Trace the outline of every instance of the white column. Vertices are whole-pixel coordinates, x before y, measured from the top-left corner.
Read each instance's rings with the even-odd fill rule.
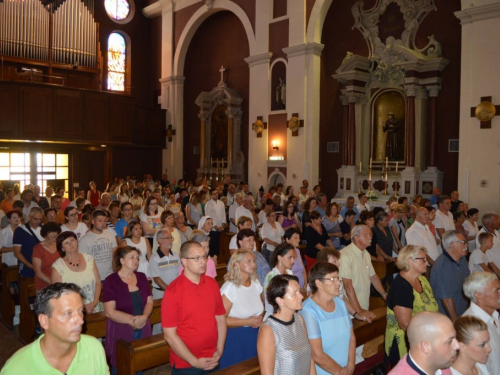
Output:
[[[427,91],[425,87],[418,87],[415,102],[415,167],[418,172],[424,170],[425,162],[426,145],[427,145],[426,139],[427,107]],[[422,189],[419,189],[420,194]]]
[[[304,120],[304,127],[299,129],[299,136],[293,138],[289,130],[287,134],[287,147],[288,151],[287,160],[287,176],[297,175],[297,180],[290,180],[290,185],[299,186],[302,180],[307,179],[313,185],[319,183],[319,147],[320,141],[319,137],[320,83],[320,56],[324,46],[317,43],[308,43],[282,49],[288,55],[287,78],[287,100],[286,107],[289,117],[293,113],[298,113],[300,118]]]
[[[249,64],[250,75],[249,80],[249,90],[250,94],[249,103],[249,143],[248,166],[248,180],[250,191],[257,192],[260,186],[267,187],[267,163],[268,141],[268,130],[263,130],[262,138],[258,138],[251,125],[256,121],[258,116],[262,116],[264,122],[268,122],[267,115],[270,108],[268,100],[269,80],[270,78],[269,65],[272,54],[271,52],[261,54],[248,57],[244,60]]]

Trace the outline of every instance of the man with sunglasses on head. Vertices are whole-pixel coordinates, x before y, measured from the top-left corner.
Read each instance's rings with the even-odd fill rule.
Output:
[[[13,239],[13,249],[15,257],[19,260],[19,275],[26,277],[34,277],[34,271],[32,261],[33,248],[40,242],[45,239],[41,236],[41,226],[44,216],[43,210],[39,207],[32,207],[29,213],[28,219],[25,225],[21,225],[14,230]]]
[[[462,287],[470,272],[467,261],[465,257],[468,251],[467,242],[462,232],[454,230],[445,231],[442,237],[442,244],[445,250],[436,260],[432,268],[430,278],[430,283],[432,288],[441,313],[446,315],[453,321],[464,313],[468,307],[469,302],[464,296],[462,292]]]
[[[217,282],[212,278],[205,275],[208,256],[202,246],[194,241],[187,241],[181,247],[180,258],[185,271],[168,286],[163,299],[161,313],[164,336],[171,349],[170,360],[172,375],[187,374],[205,375],[216,371],[219,367],[219,361],[223,353],[227,329],[225,311]]]

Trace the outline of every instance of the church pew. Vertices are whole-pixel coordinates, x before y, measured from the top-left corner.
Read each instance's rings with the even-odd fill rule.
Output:
[[[229,261],[230,256],[229,249],[229,244],[231,239],[234,234],[235,233],[231,233],[223,232],[220,235],[220,249],[218,258],[218,262],[221,263],[228,263]]]
[[[13,330],[13,320],[15,313],[15,305],[16,303],[14,297],[11,293],[10,288],[10,283],[18,281],[19,277],[18,265],[13,266],[9,266],[2,262],[2,294],[1,301],[0,320],[9,330]]]
[[[36,317],[35,312],[31,309],[30,302],[36,294],[34,279],[33,277],[27,278],[20,275],[19,280],[20,315],[19,334],[20,341],[25,345],[30,343],[35,339],[36,321]]]
[[[218,263],[216,267],[216,274],[217,272],[216,280],[220,288],[224,283],[224,277],[227,272],[227,264],[225,263],[220,264]]]
[[[129,343],[124,340],[119,340],[117,344],[117,353],[118,375],[132,375],[139,371],[145,370],[162,365],[167,364],[169,360],[169,347],[162,334],[159,334],[151,337],[137,340]],[[377,316],[371,324],[353,319],[353,327],[356,338],[357,346],[364,344],[372,339],[385,333],[386,323],[386,308],[379,308],[372,311]],[[214,373],[214,375],[255,375],[260,374],[259,359],[255,357]]]

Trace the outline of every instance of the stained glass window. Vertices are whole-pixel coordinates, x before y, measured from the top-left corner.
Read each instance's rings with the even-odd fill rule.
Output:
[[[130,11],[130,6],[128,0],[105,0],[104,3],[106,11],[109,17],[115,20],[124,20],[129,15]]]
[[[108,39],[108,90],[119,91],[125,91],[125,69],[126,47],[126,43],[124,37],[117,33],[111,33]]]

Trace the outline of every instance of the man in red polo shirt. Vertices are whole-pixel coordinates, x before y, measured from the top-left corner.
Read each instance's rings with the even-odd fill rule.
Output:
[[[219,366],[219,360],[223,353],[227,329],[225,311],[217,282],[212,278],[205,276],[208,255],[199,243],[192,241],[187,241],[181,247],[180,256],[184,271],[177,279],[170,283],[163,297],[161,313],[164,336],[171,349],[170,360],[173,375],[206,375],[218,370]]]

